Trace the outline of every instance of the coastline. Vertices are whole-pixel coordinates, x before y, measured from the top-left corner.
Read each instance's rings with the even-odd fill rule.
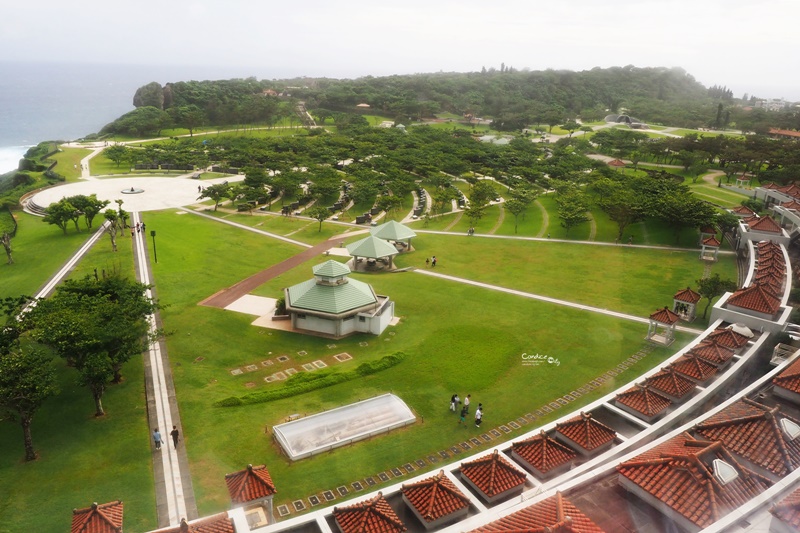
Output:
[[[15,171],[18,169],[19,160],[21,159],[25,153],[31,146],[4,146],[0,147],[0,175]]]

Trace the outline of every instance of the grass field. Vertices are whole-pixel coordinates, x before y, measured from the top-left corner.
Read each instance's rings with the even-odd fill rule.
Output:
[[[170,228],[164,238],[173,243],[155,268],[162,302],[172,304],[161,315],[173,333],[167,341],[178,387],[186,437],[201,514],[217,511],[228,505],[223,476],[250,463],[266,462],[285,499],[290,500],[352,481],[352,464],[359,464],[359,475],[368,475],[437,451],[475,433],[457,425],[447,410],[447,400],[453,391],[470,392],[476,400],[484,403],[492,424],[513,419],[601,373],[601,369],[628,357],[642,345],[642,325],[559,307],[412,273],[353,277],[370,282],[379,294],[391,294],[402,322],[381,338],[361,335],[334,342],[317,338],[251,327],[252,316],[196,306],[196,302],[231,282],[229,273],[206,263],[229,250],[229,238],[214,238],[219,229],[210,221],[184,218],[177,224],[172,213],[157,214],[150,224]],[[293,413],[315,412],[391,390],[402,397],[425,421],[407,429],[300,462],[290,463],[280,456],[265,429]],[[231,409],[210,407],[215,400],[267,387],[262,378],[275,370],[271,369],[232,377],[229,370],[287,354],[293,366],[319,359],[332,363],[332,354],[349,352],[355,359],[330,370],[343,370],[396,351],[409,355],[398,367],[360,380],[280,401]],[[311,277],[311,267],[322,261],[323,257],[303,264],[260,287],[254,294],[276,297],[284,287]],[[441,248],[429,234],[414,240],[445,252],[445,273],[458,272],[449,255],[459,253],[459,240],[476,244],[480,239],[441,237]],[[560,367],[522,368],[520,358],[522,352],[548,353],[561,361]],[[273,250],[273,241],[265,248],[237,245],[237,263],[249,264]],[[180,265],[203,262],[204,277],[197,277]],[[407,257],[424,259],[424,250]],[[647,362],[654,365],[665,352]],[[570,337],[559,335],[558,331],[571,331]]]
[[[254,327],[252,316],[197,305],[203,299],[305,248],[175,210],[147,213],[148,229],[158,230],[158,264],[152,264],[176,387],[195,492],[201,516],[229,508],[224,474],[266,462],[280,492],[275,504],[286,503],[427,456],[478,434],[473,425],[459,426],[446,405],[454,391],[484,403],[487,428],[509,422],[579,387],[638,351],[647,326],[411,272],[352,276],[373,285],[377,293],[391,295],[401,322],[379,337],[360,335],[337,341]],[[155,528],[154,493],[141,360],[135,359],[124,368],[125,381],[106,392],[107,418],[94,420],[91,395],[75,384],[75,373],[58,362],[62,394],[48,402],[34,420],[34,441],[42,459],[25,465],[19,427],[1,422],[0,442],[0,506],[3,522],[23,531],[56,531],[65,528],[72,508],[118,499],[125,500],[125,530],[140,531]],[[425,256],[438,255],[437,272],[641,316],[672,303],[672,295],[703,275],[698,251],[654,250],[633,247],[466,237],[470,221],[457,213],[410,224],[414,230],[451,228],[454,235],[419,234],[413,241],[416,252],[396,258],[397,266],[425,269]],[[420,418],[413,426],[293,464],[280,454],[268,431],[291,413],[310,414],[389,391],[399,394]],[[328,363],[328,372],[349,370],[399,350],[408,356],[397,367],[354,381],[279,401],[235,408],[212,407],[216,400],[278,386],[262,379],[274,371],[260,362],[287,354],[291,368],[320,359]],[[89,236],[70,229],[67,235],[37,218],[19,214],[20,231],[14,241],[16,263],[0,279],[0,295],[32,294]],[[206,213],[312,245],[350,229],[338,224],[297,218],[218,211]],[[113,253],[105,235],[71,274],[77,277],[108,269],[131,273],[133,263],[128,235],[118,238],[119,252]],[[547,194],[520,216],[518,236],[564,238],[553,196]],[[569,406],[576,409],[659,363],[692,337],[682,334],[670,349],[657,349],[627,372]],[[260,296],[279,297],[283,288],[310,278],[312,267],[328,258],[319,256],[271,280],[252,292]],[[637,244],[674,244],[673,230],[651,219],[629,228]],[[514,217],[491,205],[476,226],[479,234],[496,229],[496,235],[514,236]],[[600,211],[592,210],[597,241],[613,242],[617,227]],[[521,353],[540,353],[558,359],[559,365],[522,366]],[[722,256],[712,271],[735,280],[737,268],[730,256]],[[590,223],[571,229],[568,240],[588,239]],[[53,512],[38,513],[43,485]],[[687,229],[681,236],[682,245],[695,246],[696,232]],[[252,364],[260,369],[235,376],[230,371]],[[354,360],[337,364],[332,356],[345,351]],[[537,424],[564,415],[557,411]],[[353,233],[347,243],[366,236]],[[698,194],[713,194],[699,187]]]

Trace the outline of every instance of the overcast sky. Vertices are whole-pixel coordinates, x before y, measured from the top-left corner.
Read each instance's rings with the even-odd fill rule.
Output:
[[[264,79],[295,75],[345,77],[443,71],[474,71],[504,64],[517,68],[586,70],[596,66],[681,67],[705,85],[727,85],[738,98],[744,93],[800,100],[800,40],[797,35],[800,12],[799,0],[392,0],[282,0],[81,0],[5,1],[0,9],[0,61],[77,61],[95,63],[223,66]]]

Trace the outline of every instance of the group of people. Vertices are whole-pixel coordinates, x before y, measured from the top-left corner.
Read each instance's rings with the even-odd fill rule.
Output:
[[[426,257],[425,262],[426,262],[426,266],[431,265],[429,266],[435,267],[437,263],[437,259],[435,255],[430,258],[430,259]]]
[[[156,450],[161,450],[162,441],[162,437],[157,427],[153,432],[153,439]],[[169,433],[172,438],[175,450],[177,449],[179,438],[179,432],[176,426],[173,424],[173,430]]]
[[[458,412],[458,406],[461,405],[460,414],[459,425],[465,423],[466,417],[469,413],[469,409],[471,401],[471,394],[468,394],[463,401],[463,405],[458,393],[452,395],[450,402],[450,412]],[[481,426],[483,414],[483,408],[482,403],[479,403],[474,415],[476,428]]]
[[[139,223],[138,221],[135,225],[136,226],[131,226],[131,237],[133,237],[135,233],[145,233],[146,226],[144,222]]]

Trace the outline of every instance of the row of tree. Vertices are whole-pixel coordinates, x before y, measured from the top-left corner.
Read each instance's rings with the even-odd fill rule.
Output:
[[[90,391],[95,407],[95,416],[105,415],[102,399],[108,385],[121,382],[123,364],[141,353],[156,337],[150,331],[148,318],[159,306],[146,296],[146,286],[115,273],[105,277],[66,281],[51,298],[31,302],[28,297],[7,298],[0,303],[6,322],[0,333],[0,413],[22,426],[26,460],[36,459],[31,432],[31,425],[34,415],[48,398],[58,393],[58,380],[50,355],[55,353],[77,372],[77,382]]]

